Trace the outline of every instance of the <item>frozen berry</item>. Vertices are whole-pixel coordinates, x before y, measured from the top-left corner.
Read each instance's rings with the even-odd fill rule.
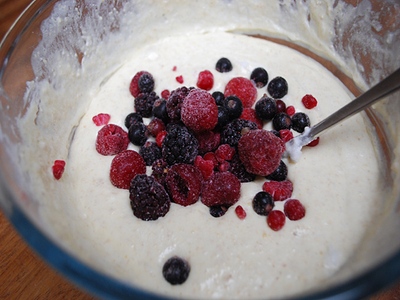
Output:
[[[169,193],[173,201],[178,204],[184,206],[192,205],[198,201],[201,191],[203,181],[203,177],[201,172],[196,166],[187,164],[176,164],[171,167],[168,172],[166,179],[166,185]]]
[[[218,170],[221,172],[225,172],[229,171],[230,165],[231,164],[227,161],[224,161],[218,164]]]
[[[256,129],[249,132],[240,138],[238,145],[238,149],[240,158],[247,171],[251,173],[263,176],[266,176],[273,172],[279,165],[281,160],[282,155],[285,149],[285,146],[281,140],[269,131]]]
[[[286,112],[289,116],[293,116],[295,113],[295,107],[293,106],[289,106],[286,108]]]
[[[294,138],[293,132],[287,129],[283,129],[279,131],[280,137],[284,143],[286,143],[290,140]]]
[[[272,121],[273,125],[273,128],[278,131],[283,130],[281,129],[286,129],[290,130],[292,126],[292,122],[290,117],[288,114],[281,112],[283,113],[280,113],[276,114]]]
[[[181,84],[182,84],[184,83],[184,79],[182,75],[180,75],[176,77],[176,81]]]
[[[197,140],[199,145],[198,151],[201,155],[202,154],[212,151],[216,149],[220,143],[220,133],[212,131],[203,131],[201,132],[195,132],[194,135],[195,136]]]
[[[236,119],[226,125],[221,132],[221,144],[228,144],[233,147],[236,148],[241,137],[251,130],[257,129],[257,125],[255,123],[248,120],[240,119]]]
[[[138,122],[143,123],[143,119],[141,115],[137,113],[134,112],[127,115],[125,119],[125,126],[128,130],[129,129],[131,125]]]
[[[140,78],[143,74],[151,74],[145,71],[140,71],[135,74],[131,81],[129,88],[131,95],[136,98],[139,95],[140,91],[139,87],[138,82]]]
[[[223,144],[218,147],[219,148],[215,151],[215,155],[218,161],[222,162],[226,160],[228,161],[232,160],[233,157],[235,153],[235,149],[231,147],[227,144]]]
[[[308,109],[311,109],[317,106],[317,100],[311,95],[307,94],[302,98],[302,102],[304,106]]]
[[[170,91],[166,89],[161,92],[161,96],[163,99],[167,99],[169,98],[170,92]]]
[[[144,145],[148,138],[150,134],[150,133],[146,125],[142,123],[138,122],[131,125],[128,132],[129,140],[135,145],[140,146]]]
[[[164,139],[166,134],[167,134],[167,131],[164,130],[164,131],[159,132],[156,137],[156,143],[160,148],[162,147],[162,143]]]
[[[214,164],[212,161],[208,160],[206,160],[200,156],[197,156],[195,160],[194,164],[201,172],[203,176],[203,179],[207,179],[214,174]]]
[[[222,106],[224,102],[225,97],[223,93],[219,91],[216,91],[212,93],[213,98],[214,98],[217,105],[218,106]]]
[[[167,100],[163,99],[157,99],[154,103],[152,112],[154,117],[155,117],[161,120],[166,124],[170,121],[170,118],[169,118],[166,106],[167,104]]]
[[[274,210],[270,212],[267,217],[267,223],[270,228],[275,231],[278,231],[282,229],[285,224],[286,219],[285,215],[282,211],[276,210]]]
[[[267,89],[272,98],[283,98],[288,92],[288,86],[287,82],[284,78],[277,76],[279,77],[276,77],[269,82]]]
[[[305,215],[306,211],[304,207],[299,200],[295,199],[290,199],[286,201],[284,205],[284,212],[287,217],[291,220],[294,221],[302,219]]]
[[[145,162],[146,166],[150,166],[157,160],[161,158],[161,148],[154,142],[147,141],[144,145],[140,147],[139,153],[143,158]]]
[[[224,104],[223,107],[228,111],[228,115],[230,120],[236,119],[240,117],[243,111],[243,104],[240,98],[236,96],[232,95],[231,96],[227,96],[224,100]]]
[[[52,168],[53,175],[56,180],[62,179],[61,178],[64,172],[66,163],[62,160],[55,160],[53,165]]]
[[[218,206],[211,206],[209,209],[210,214],[214,217],[217,218],[222,216],[225,215],[225,214],[228,209],[228,207],[224,206],[216,205]]]
[[[185,98],[193,88],[182,87],[172,91],[167,101],[166,106],[168,115],[171,120],[180,120],[181,114],[181,108]]]
[[[223,106],[217,106],[218,110],[218,121],[216,126],[215,127],[216,130],[220,130],[228,123],[230,119],[228,109]]]
[[[157,159],[152,165],[152,172],[151,174],[157,181],[158,182],[164,186],[166,177],[169,170],[169,167],[167,163],[162,159]]]
[[[125,150],[118,154],[114,157],[111,163],[110,174],[110,179],[112,184],[118,188],[123,189],[128,189],[130,185],[131,180],[138,174],[144,174],[146,171],[146,166],[144,160],[140,154],[135,151],[131,150]]]
[[[314,147],[318,145],[319,143],[320,138],[318,137],[312,141],[308,144],[306,146],[310,147]]]
[[[182,105],[181,112],[181,118],[183,122],[187,127],[196,132],[211,130],[215,127],[218,121],[218,109],[214,99],[211,94],[204,90],[200,89],[193,89],[187,96],[184,101]]]
[[[109,114],[101,113],[92,118],[92,119],[96,126],[100,126],[108,124],[108,123],[110,120],[111,116]]]
[[[153,118],[148,125],[149,133],[154,137],[156,137],[157,136],[159,132],[164,131],[166,128],[164,123],[161,119],[155,118]]]
[[[155,102],[155,101],[159,99],[159,98],[154,91],[150,93],[141,93],[135,98],[134,103],[134,107],[135,111],[141,115],[143,117],[151,117],[153,112],[153,106]]]
[[[292,129],[300,133],[304,132],[305,127],[310,127],[310,120],[308,116],[305,113],[301,112],[297,112],[299,113],[295,113],[291,118],[292,122]]]
[[[209,207],[219,205],[227,206],[228,207],[233,205],[239,200],[240,194],[241,183],[236,176],[229,172],[225,172],[221,173],[215,173],[209,178],[204,182],[203,187],[202,195],[201,199],[202,203]]]
[[[200,72],[198,77],[197,86],[199,88],[207,91],[211,90],[214,84],[214,78],[213,74],[209,71],[207,70],[203,70],[205,71]]]
[[[230,72],[232,69],[232,64],[229,59],[228,59],[224,57],[218,60],[216,64],[216,70],[219,72],[223,73]]]
[[[130,202],[133,213],[136,217],[142,220],[147,221],[157,220],[157,219],[166,215],[170,208],[171,202],[168,194],[162,185],[156,181],[154,177],[143,174],[139,174],[134,177],[130,184],[129,190]]]
[[[98,153],[106,156],[109,155],[114,155],[119,153],[124,150],[126,150],[129,144],[128,134],[120,127],[116,125],[112,124],[108,124],[101,128],[98,133],[95,145]]]
[[[152,75],[148,73],[145,73],[141,75],[138,81],[138,83],[139,89],[141,93],[150,93],[154,90],[154,86],[155,84],[154,79]]]
[[[240,182],[251,182],[255,180],[256,179],[256,175],[248,172],[247,171],[240,159],[238,154],[236,152],[235,154],[230,162],[229,167],[229,171],[233,174],[238,178]]]
[[[257,193],[254,197],[252,201],[252,205],[255,212],[260,215],[265,216],[266,216],[271,212],[275,205],[273,198],[272,198],[271,194],[270,194],[266,192],[262,191]]]
[[[274,134],[276,136],[280,138],[281,138],[279,131],[275,130],[270,130],[270,132]]]
[[[262,190],[266,192],[271,194],[275,202],[276,201],[282,201],[287,199],[291,197],[293,189],[293,185],[292,182],[288,181],[280,181],[282,182],[274,181],[268,181],[263,184]]]
[[[172,285],[175,285],[182,284],[186,281],[189,276],[190,272],[190,266],[188,262],[180,257],[174,256],[166,261],[163,267],[162,272],[163,276],[167,282],[168,282]]]
[[[257,101],[255,107],[255,112],[257,116],[260,120],[267,121],[268,121],[272,120],[275,115],[277,114],[278,110],[276,101],[274,99],[265,95]]]
[[[239,219],[243,220],[244,218],[245,220],[246,214],[247,216],[246,212],[241,205],[239,205],[235,208],[235,212]]]
[[[224,93],[225,97],[232,95],[238,96],[242,102],[244,107],[252,107],[256,100],[257,96],[257,90],[252,81],[246,78],[242,77],[235,77],[230,80],[226,85]]]
[[[277,113],[287,112],[286,111],[286,105],[284,101],[278,99],[277,101],[276,99],[277,109]]]
[[[287,178],[288,173],[288,169],[286,165],[282,160],[280,163],[280,164],[276,170],[266,177],[266,179],[274,181],[285,181]]]
[[[258,129],[262,129],[263,125],[263,123],[257,116],[254,109],[249,107],[248,108],[244,108],[242,114],[239,118],[249,120],[257,124]]]
[[[268,78],[269,79],[267,71],[263,68],[261,67],[257,67],[259,68],[254,69],[251,74],[250,79],[255,82],[255,84],[257,88],[261,88],[265,86],[268,82]]]
[[[219,163],[216,157],[215,153],[211,152],[205,153],[203,157],[205,161],[206,160],[212,161],[213,164],[215,166],[213,167],[217,167]]]

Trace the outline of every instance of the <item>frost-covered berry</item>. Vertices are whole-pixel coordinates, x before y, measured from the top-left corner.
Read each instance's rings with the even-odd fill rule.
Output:
[[[169,118],[166,106],[167,102],[165,99],[158,99],[154,102],[153,106],[153,110],[152,112],[154,117],[161,119],[166,125],[170,120],[170,118]]]
[[[273,210],[268,214],[267,219],[267,223],[270,228],[275,231],[278,231],[282,229],[285,224],[286,220],[285,214],[281,211],[277,210]]]
[[[172,285],[175,285],[182,284],[186,281],[189,276],[190,272],[190,266],[188,262],[180,257],[174,256],[166,261],[163,267],[162,272],[163,276],[167,282],[168,282]]]
[[[242,77],[234,77],[229,81],[225,87],[224,93],[225,97],[233,95],[237,96],[242,102],[244,107],[252,107],[256,100],[257,96],[257,90],[252,81],[249,79]]]
[[[223,105],[228,112],[229,118],[231,121],[240,117],[243,111],[243,104],[240,98],[234,95],[230,95],[232,96],[227,96],[224,100],[224,105]]]
[[[271,212],[275,205],[272,197],[271,194],[270,194],[266,192],[262,191],[257,193],[254,197],[252,201],[252,205],[255,212],[260,215],[266,216]]]
[[[305,215],[306,211],[304,207],[300,201],[296,199],[290,199],[286,201],[284,205],[284,212],[285,214],[290,220],[294,221],[302,219]]]
[[[120,127],[117,125],[112,124],[108,124],[101,128],[98,133],[95,144],[96,149],[99,154],[107,156],[110,155],[114,155],[119,153],[124,150],[126,150],[129,144],[128,134]]]
[[[283,130],[281,129],[286,129],[290,130],[292,126],[292,121],[289,115],[283,112],[281,113],[276,114],[272,121],[273,125],[273,128],[278,131]]]
[[[295,113],[291,118],[292,124],[292,129],[300,133],[304,132],[305,127],[310,127],[310,120],[308,116],[305,113],[301,112],[297,112],[299,113]]]
[[[135,98],[134,103],[134,107],[135,111],[141,115],[143,117],[147,117],[147,118],[152,116],[153,108],[153,106],[156,100],[159,99],[159,98],[154,91],[150,93],[141,93]]]
[[[144,145],[148,138],[150,134],[150,133],[146,125],[142,123],[138,122],[131,125],[128,132],[129,140],[135,145],[140,146]]]
[[[123,189],[128,189],[131,181],[136,175],[140,174],[144,174],[146,171],[146,166],[144,160],[140,154],[135,151],[131,150],[125,150],[118,154],[114,157],[111,163],[110,174],[110,180],[112,184],[118,188]]]
[[[261,88],[265,86],[268,82],[268,78],[269,79],[267,71],[263,68],[261,67],[257,67],[259,68],[254,69],[251,74],[250,77],[251,80],[254,81],[257,88]]]
[[[139,89],[141,93],[151,93],[154,89],[155,84],[153,76],[149,73],[143,73],[145,74],[141,75],[138,81],[138,83]]]
[[[213,206],[222,205],[228,207],[233,205],[239,200],[241,183],[236,176],[229,172],[225,172],[221,173],[214,173],[214,174],[204,182],[203,186],[202,195],[201,199],[202,203],[209,207]]]
[[[266,179],[274,181],[284,181],[287,179],[288,169],[286,165],[282,160],[280,163],[280,164],[276,170],[269,175],[265,177]]]
[[[216,91],[212,93],[212,97],[214,98],[217,105],[218,106],[222,106],[224,102],[223,102],[225,98],[224,94],[223,93],[219,91]]]
[[[223,57],[218,60],[216,64],[216,70],[221,73],[223,73],[230,72],[232,69],[232,65],[231,61],[227,58]]]
[[[277,114],[278,110],[276,101],[272,98],[269,97],[264,94],[264,96],[257,101],[255,107],[255,112],[257,116],[260,120],[267,121],[268,121],[272,120],[275,115]]]
[[[197,86],[199,88],[207,91],[211,90],[214,84],[214,77],[212,73],[208,70],[203,70],[205,71],[200,72],[198,77]]]
[[[145,162],[146,166],[150,166],[157,160],[161,158],[161,148],[154,142],[147,141],[144,145],[140,147],[139,153],[143,158]]]

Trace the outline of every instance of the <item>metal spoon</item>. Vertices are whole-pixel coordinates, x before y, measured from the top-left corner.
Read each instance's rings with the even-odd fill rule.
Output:
[[[307,127],[304,132],[286,143],[286,155],[291,157],[292,160],[296,161],[301,157],[301,148],[314,140],[321,132],[349,117],[365,109],[384,97],[394,92],[400,88],[400,69],[397,70],[377,84],[355,99],[351,102],[317,124],[309,128]]]

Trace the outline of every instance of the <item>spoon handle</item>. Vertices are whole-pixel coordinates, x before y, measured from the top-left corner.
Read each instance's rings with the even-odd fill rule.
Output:
[[[386,96],[394,92],[400,88],[400,69],[397,70],[367,91],[328,117],[311,128],[309,133],[309,137],[313,138],[321,132],[326,129],[351,116],[363,110],[377,101]]]

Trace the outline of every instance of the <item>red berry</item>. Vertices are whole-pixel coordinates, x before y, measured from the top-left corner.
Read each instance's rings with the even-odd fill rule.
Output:
[[[238,144],[238,148],[240,159],[245,167],[247,172],[263,176],[267,176],[277,169],[280,164],[282,155],[285,149],[285,145],[282,140],[272,133],[273,132],[257,129],[255,130],[251,130],[246,134],[241,137]]]
[[[235,77],[229,81],[225,88],[224,93],[225,97],[232,95],[237,96],[242,102],[244,107],[252,107],[256,100],[257,96],[257,90],[252,81],[246,78],[242,77]]]
[[[230,146],[231,145],[225,144],[221,144],[215,152],[215,155],[218,161],[221,162],[225,161],[226,160],[230,161],[235,153],[235,149]]]
[[[153,118],[147,127],[149,130],[150,134],[154,137],[156,137],[157,136],[159,132],[163,131],[166,129],[165,125],[163,121],[157,118]]]
[[[112,124],[108,124],[99,130],[96,141],[96,149],[100,154],[105,155],[114,155],[119,153],[122,151],[127,149],[129,142],[128,133],[123,130],[122,128],[117,125]]]
[[[175,71],[177,70],[177,66],[174,66],[172,70]]]
[[[196,132],[194,134],[199,144],[199,148],[198,150],[200,154],[212,151],[216,149],[220,143],[220,134],[221,133],[212,131],[206,130],[208,131]]]
[[[320,138],[318,137],[312,141],[308,144],[306,146],[310,147],[314,147],[318,145],[319,144],[319,140]]]
[[[205,154],[203,158],[206,160],[209,160],[213,162],[214,167],[217,167],[218,165],[218,161],[216,157],[215,153],[211,152],[209,152]]]
[[[254,109],[250,107],[246,107],[248,108],[244,108],[242,113],[239,119],[243,119],[251,121],[257,124],[258,129],[262,129],[263,125],[263,123],[257,116]]]
[[[61,160],[55,160],[53,165],[52,168],[53,175],[55,179],[59,180],[64,172],[65,168],[65,161]]]
[[[270,228],[275,231],[278,231],[283,228],[284,225],[286,220],[285,215],[282,211],[276,210],[274,210],[270,212],[267,217],[267,223]]]
[[[218,166],[218,170],[221,172],[227,172],[229,170],[230,166],[229,162],[225,161],[221,162]]]
[[[286,201],[284,205],[284,212],[287,217],[291,220],[294,221],[302,219],[305,215],[306,211],[304,207],[299,200],[295,199],[290,199]]]
[[[201,72],[200,71],[197,83],[197,87],[198,87],[207,91],[211,90],[213,86],[214,82],[214,78],[212,73],[210,71],[206,70]]]
[[[211,94],[201,89],[195,89],[190,92],[185,99],[182,106],[181,111],[181,118],[184,124],[189,128],[196,132],[211,130],[214,128],[218,121],[218,109],[214,99]]]
[[[131,150],[125,150],[120,153],[116,155],[113,159],[111,163],[110,174],[110,179],[112,184],[118,188],[123,189],[129,189],[130,184],[133,178],[137,175],[146,173],[146,165],[144,160],[140,154],[135,151]]]
[[[162,143],[167,133],[168,132],[164,130],[164,131],[159,132],[156,137],[156,143],[161,149],[162,147]]]
[[[241,184],[239,180],[236,176],[229,172],[225,172],[221,173],[215,173],[209,178],[204,182],[203,187],[202,195],[201,199],[202,203],[209,207],[219,205],[223,205],[228,207],[233,205],[239,200],[240,196],[240,192]]]
[[[277,108],[277,113],[287,112],[286,111],[286,103],[285,105],[284,101],[280,100],[276,100]]]
[[[246,216],[247,215],[245,210],[244,210],[242,206],[238,205],[235,209],[235,212],[239,219],[243,220]]]
[[[201,172],[203,176],[204,180],[208,179],[210,176],[214,174],[214,163],[210,160],[204,160],[201,156],[197,156],[194,163],[195,166],[198,167]]]
[[[149,74],[150,76],[150,73],[146,71],[141,71],[137,73],[136,73],[132,79],[130,85],[129,89],[132,96],[136,98],[139,95],[140,91],[138,83],[140,77],[144,74]]]
[[[293,189],[293,185],[292,182],[288,181],[279,181],[281,182],[275,181],[268,181],[263,184],[263,191],[264,191],[272,195],[274,201],[282,201],[287,199],[291,197]]]
[[[176,77],[176,81],[181,84],[183,84],[184,80],[182,75]]]
[[[302,102],[304,106],[308,109],[311,109],[317,106],[317,100],[311,95],[307,94],[302,98]]]
[[[294,115],[295,113],[295,107],[293,106],[288,106],[286,109],[286,113],[290,116]]]
[[[281,138],[284,143],[285,143],[294,138],[293,133],[293,132],[287,129],[281,129],[283,130],[279,130],[279,133]]]
[[[168,99],[170,94],[170,91],[166,89],[167,90],[163,90],[161,93],[161,97],[164,99]]]
[[[109,114],[101,113],[92,118],[92,119],[96,126],[100,126],[108,124],[109,121],[111,117]]]

